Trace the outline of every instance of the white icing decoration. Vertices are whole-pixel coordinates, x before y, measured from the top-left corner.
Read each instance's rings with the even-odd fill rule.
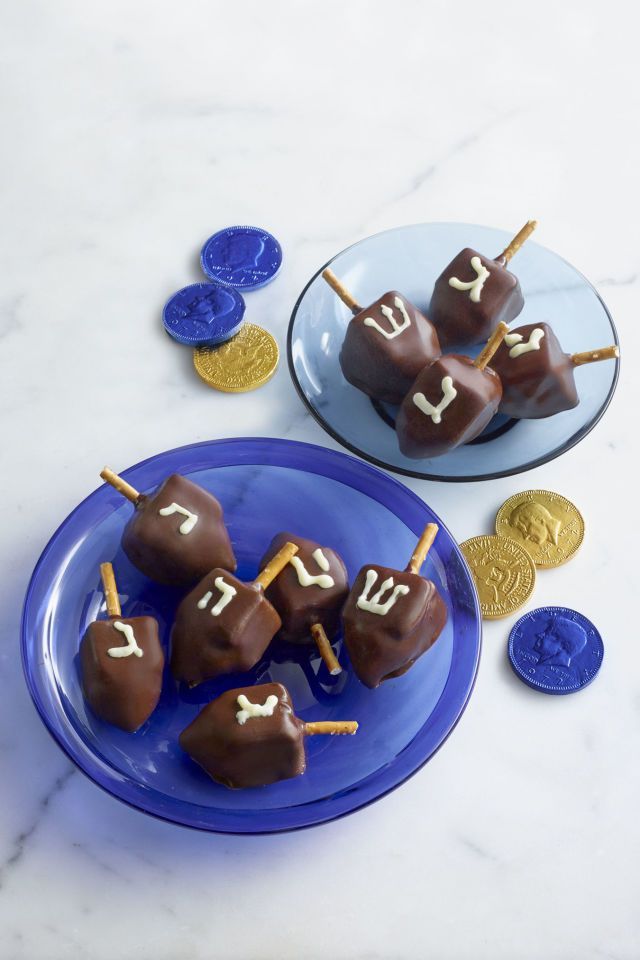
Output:
[[[382,616],[386,615],[391,608],[396,603],[398,596],[408,594],[411,589],[407,586],[402,584],[394,585],[393,577],[389,577],[384,581],[375,595],[369,600],[369,594],[378,577],[377,572],[371,569],[366,572],[365,587],[357,601],[357,606],[365,611]],[[394,588],[392,592],[385,602],[382,602],[382,597],[386,591]]]
[[[264,704],[256,704],[251,702],[244,694],[240,694],[237,698],[237,703],[241,708],[236,714],[237,722],[242,725],[250,718],[257,717],[272,716],[275,709],[278,703],[278,697],[274,695],[270,695],[267,699]]]
[[[391,326],[391,332],[385,330],[373,317],[366,317],[363,325],[372,327],[389,341],[398,336],[411,325],[411,320],[407,312],[404,304],[400,297],[394,297],[394,303],[402,315],[403,321],[399,324],[395,319],[392,308],[385,305],[381,305],[380,309],[383,315],[388,319]]]
[[[219,599],[210,611],[213,616],[218,616],[231,601],[233,597],[237,594],[237,590],[232,586],[224,581],[222,576],[215,578],[214,586],[220,591],[221,595]],[[211,591],[207,591],[201,599],[197,603],[198,609],[206,609],[213,595]]]
[[[509,357],[514,358],[532,351],[536,351],[540,349],[540,343],[545,335],[544,330],[540,328],[536,328],[531,331],[528,342],[523,342],[523,335],[516,333],[510,333],[505,336],[505,342],[507,346],[512,347],[509,351]]]
[[[473,256],[470,262],[471,266],[477,275],[475,279],[467,282],[461,281],[455,277],[449,278],[449,285],[460,291],[469,291],[470,299],[475,303],[480,302],[481,294],[484,284],[490,275],[490,271],[484,266],[478,256]]]
[[[321,569],[326,572],[330,570],[330,564],[320,547],[313,551],[312,556],[320,568]]]
[[[143,657],[143,650],[138,646],[132,626],[116,620],[113,624],[115,629],[124,634],[127,641],[127,646],[112,647],[107,650],[107,654],[113,658],[123,658],[128,657],[133,654],[137,657]]]
[[[441,380],[442,398],[437,406],[432,405],[421,391],[413,395],[413,402],[426,416],[430,416],[435,425],[441,422],[443,412],[457,396],[457,391],[450,376],[446,376]]]
[[[199,519],[197,515],[173,501],[169,506],[162,508],[158,511],[161,516],[168,516],[176,513],[180,513],[186,518],[179,527],[179,532],[184,535],[188,535],[192,531]]]
[[[291,558],[290,562],[296,571],[300,586],[305,587],[316,585],[323,589],[331,589],[335,584],[334,578],[326,573],[322,573],[317,575],[311,575],[305,567],[303,562],[300,557],[295,556]],[[319,547],[312,555],[318,564],[319,567],[325,571],[329,569],[329,563]],[[321,559],[317,558],[319,553]]]

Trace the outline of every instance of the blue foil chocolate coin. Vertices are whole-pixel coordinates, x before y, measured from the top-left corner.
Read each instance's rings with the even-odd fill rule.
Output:
[[[551,606],[534,609],[521,617],[511,630],[508,646],[509,659],[517,676],[532,688],[548,694],[561,695],[576,692],[590,683],[599,671],[604,655],[604,647],[600,634],[592,623],[581,614],[569,608]]]
[[[163,323],[166,330],[174,340],[182,344],[194,347],[215,345],[227,341],[239,331],[242,325],[246,305],[242,297],[236,290],[213,283],[202,282],[189,285],[176,292],[166,303],[163,312]]]
[[[211,279],[223,284],[242,290],[254,290],[266,285],[278,274],[282,261],[282,250],[277,240],[265,230],[250,226],[232,226],[216,233],[207,240],[201,251],[201,263],[204,273]]]

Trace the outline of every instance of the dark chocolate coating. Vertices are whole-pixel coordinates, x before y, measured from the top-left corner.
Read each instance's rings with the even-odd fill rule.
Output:
[[[303,737],[304,725],[294,714],[288,691],[280,683],[268,683],[227,691],[207,705],[179,737],[180,746],[215,781],[231,788],[257,787],[301,775],[305,771],[306,761]],[[243,693],[253,703],[264,704],[270,695],[278,696],[278,703],[272,716],[250,717],[241,725],[235,717],[240,708],[236,698]]]
[[[341,558],[334,551],[311,540],[288,533],[280,533],[273,538],[259,565],[261,570],[287,542],[294,542],[299,548],[297,556],[311,576],[325,573],[333,578],[334,586],[326,588],[313,584],[305,587],[301,585],[294,565],[290,562],[265,591],[266,596],[281,616],[282,624],[278,637],[287,643],[314,643],[309,630],[313,624],[321,623],[329,639],[333,638],[338,631],[340,623],[340,613],[349,591],[347,571]],[[323,571],[311,554],[320,546],[329,564],[329,571]]]
[[[249,670],[257,663],[281,625],[280,618],[260,587],[244,583],[219,567],[207,574],[183,600],[178,607],[172,633],[171,669],[176,679],[193,686],[219,675]],[[237,592],[215,617],[211,611],[223,594],[214,582],[219,576]],[[206,606],[200,610],[197,603],[210,591],[212,596]]]
[[[487,340],[500,321],[508,323],[515,319],[523,309],[524,301],[517,277],[497,261],[483,256],[471,248],[465,248],[450,263],[436,281],[429,310],[430,316],[443,349],[478,344]],[[459,290],[449,284],[449,279],[454,277],[463,282],[472,281],[477,275],[469,261],[477,256],[490,273],[483,286],[480,297],[480,301],[476,303],[470,299],[470,290]]]
[[[382,681],[403,675],[425,651],[436,641],[447,621],[447,608],[434,583],[410,572],[401,572],[371,563],[361,569],[353,585],[343,611],[344,640],[354,671],[364,685],[375,689]],[[388,577],[393,577],[394,586],[403,584],[409,587],[409,593],[398,597],[386,614],[381,615],[359,608],[357,602],[365,588],[366,576],[368,570],[373,570],[379,575],[368,595],[370,600]],[[393,588],[382,596],[382,602],[386,601]]]
[[[161,694],[164,655],[159,638],[157,621],[150,616],[132,618],[116,617],[91,623],[84,634],[80,648],[80,662],[82,689],[85,698],[94,713],[102,719],[128,732],[135,732],[153,713]],[[137,644],[143,652],[142,658],[132,655],[119,658],[109,657],[108,649],[128,645],[125,636],[113,626],[115,622],[131,625]]]
[[[402,403],[396,421],[396,428],[400,449],[406,457],[420,459],[439,456],[478,436],[497,412],[502,394],[500,379],[492,369],[479,370],[468,357],[451,354],[437,359],[421,372]],[[450,376],[457,394],[451,402],[441,413],[441,421],[436,423],[416,405],[413,399],[416,393],[422,393],[432,406],[437,406],[442,398],[442,381],[445,376]]]
[[[360,312],[349,322],[339,358],[344,377],[353,385],[371,397],[394,404],[400,403],[420,369],[441,353],[440,346],[433,324],[412,304],[396,291],[389,291],[371,305]],[[389,319],[382,314],[380,306],[390,307],[398,324],[403,322],[402,314],[394,302],[395,297],[401,298],[412,324],[389,341],[374,327],[365,325],[365,319],[369,317],[377,321],[381,328],[388,331],[392,329]]]
[[[152,495],[142,495],[123,532],[122,546],[130,561],[149,578],[166,585],[191,586],[216,566],[234,572],[237,565],[227,530],[224,523],[222,507],[216,498],[195,483],[176,473],[166,479]],[[186,517],[178,513],[167,516],[160,515],[158,510],[175,502],[199,517],[192,531],[184,536],[179,530]]]
[[[510,347],[503,341],[491,362],[492,367],[501,378],[503,390],[499,411],[511,417],[534,419],[547,417],[575,407],[579,402],[574,375],[574,366],[569,355],[564,352],[551,327],[545,323],[523,325],[511,331],[522,335],[524,343],[528,341],[533,330],[540,327],[545,333],[540,343],[540,349],[530,351],[514,358],[509,356]]]

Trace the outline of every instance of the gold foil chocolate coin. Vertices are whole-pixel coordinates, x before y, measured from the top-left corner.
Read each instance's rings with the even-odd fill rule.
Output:
[[[478,594],[483,619],[496,619],[508,616],[522,606],[531,596],[535,584],[536,574],[535,566],[530,555],[515,541],[503,536],[490,535],[473,537],[459,546],[470,568]]]
[[[511,538],[527,550],[537,567],[546,568],[559,566],[569,560],[577,551],[583,541],[585,527],[582,515],[570,501],[558,494],[543,490],[529,490],[512,496],[501,507],[496,516],[496,533]]]
[[[195,348],[193,358],[196,372],[208,385],[220,391],[236,393],[253,390],[267,383],[276,371],[279,358],[279,350],[276,340],[268,331],[254,324],[245,323],[239,332],[230,340],[218,346]]]

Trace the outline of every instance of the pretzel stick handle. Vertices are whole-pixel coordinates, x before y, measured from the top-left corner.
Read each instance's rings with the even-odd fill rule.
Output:
[[[418,574],[434,541],[439,529],[438,525],[434,523],[430,523],[425,526],[423,531],[406,568],[406,572]]]
[[[106,466],[101,472],[100,476],[105,482],[109,484],[120,493],[128,500],[133,503],[137,503],[141,496],[139,492],[122,478]]]
[[[298,546],[291,542],[287,542],[283,546],[267,564],[255,579],[254,584],[266,589],[276,577],[290,561],[293,556],[298,552]]]
[[[591,351],[587,351],[579,353],[573,354],[571,358],[572,363],[577,366],[609,359],[615,359],[619,357],[619,349],[617,345],[610,346]]]
[[[331,269],[327,268],[322,273],[323,278],[347,307],[351,310],[354,315],[360,312],[362,308],[353,297],[349,290],[344,286]]]
[[[342,668],[337,658],[329,641],[323,626],[319,623],[316,623],[311,626],[311,634],[316,643],[319,652],[331,676],[337,676],[342,672]]]
[[[112,564],[109,562],[100,564],[100,573],[105,597],[107,613],[111,617],[121,617],[121,609],[114,572]]]
[[[474,362],[474,366],[480,370],[484,370],[496,352],[509,330],[508,325],[501,321],[496,328],[481,352]]]
[[[534,220],[530,220],[525,224],[502,252],[499,256],[495,258],[498,262],[505,264],[509,262],[511,258],[515,255],[538,225],[538,221]]]
[[[322,734],[335,735],[355,734],[358,728],[358,723],[354,721],[320,721],[316,722],[304,723],[304,735],[311,735]]]

